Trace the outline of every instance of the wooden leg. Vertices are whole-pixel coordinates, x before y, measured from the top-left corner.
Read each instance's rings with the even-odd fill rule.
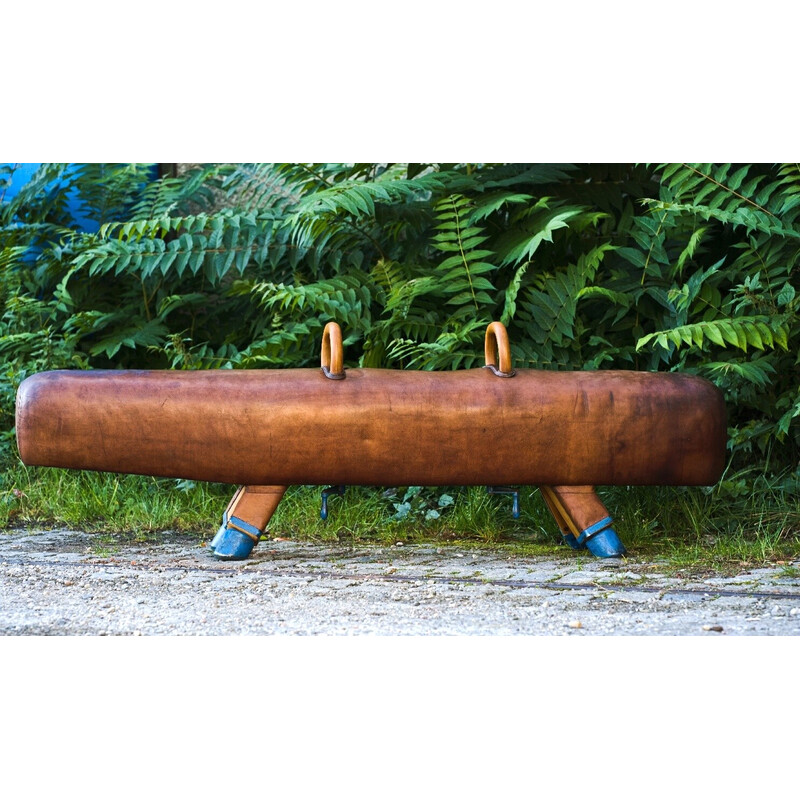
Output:
[[[623,555],[626,551],[613,527],[613,520],[592,486],[540,486],[540,490],[549,510],[553,515],[566,542],[575,549],[587,548],[597,557],[614,557]]]
[[[241,486],[237,490],[224,512],[221,526],[210,544],[210,548],[215,557],[224,560],[242,560],[248,557],[259,540],[286,490],[287,486]]]

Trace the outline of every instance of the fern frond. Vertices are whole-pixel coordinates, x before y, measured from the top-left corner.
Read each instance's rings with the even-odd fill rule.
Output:
[[[164,355],[168,360],[170,369],[192,370],[207,369],[231,369],[241,364],[241,355],[235,345],[227,343],[215,348],[208,343],[196,344],[191,344],[191,338],[176,333],[166,338],[163,345],[152,346],[147,349],[153,352]]]
[[[165,176],[139,187],[138,198],[132,207],[128,219],[133,220],[147,220],[169,215],[182,216],[188,213],[196,213],[203,209],[211,211],[216,203],[212,184],[225,166],[217,164],[207,164],[192,167],[176,177]]]
[[[687,262],[694,257],[703,238],[708,230],[708,226],[700,226],[691,234],[685,246],[679,256],[676,265],[675,272],[680,276]]]
[[[686,283],[679,288],[675,286],[667,292],[667,298],[675,306],[681,323],[685,322],[688,315],[689,310],[698,298],[704,296],[704,290],[708,289],[708,280],[718,274],[724,263],[724,257],[705,270],[700,269],[691,274]],[[716,297],[707,304],[719,312],[719,294],[717,290]],[[709,298],[707,290],[704,297]]]
[[[705,204],[713,208],[724,207],[731,211],[744,204],[766,214],[772,213],[756,200],[756,190],[764,179],[763,175],[750,176],[755,166],[749,165],[735,167],[731,164],[673,164],[661,166],[663,186],[672,196],[676,202],[700,205],[708,198]]]
[[[290,320],[280,322],[278,328],[270,331],[266,336],[255,341],[239,353],[237,365],[243,368],[255,368],[267,366],[300,367],[318,363],[319,343],[315,340],[323,326],[323,322],[316,317],[310,316],[302,321]]]
[[[232,294],[252,296],[259,304],[276,312],[296,315],[302,312],[305,318],[322,315],[338,322],[352,332],[368,330],[371,320],[374,286],[366,273],[353,272],[349,274],[305,285],[290,285],[265,282],[252,283],[236,282],[231,289]]]
[[[267,258],[271,239],[270,225],[259,224],[253,215],[239,215],[230,213],[209,217],[204,215],[173,219],[169,217],[105,226],[102,234],[106,236],[117,234],[117,238],[106,238],[84,249],[75,259],[75,266],[87,269],[90,275],[116,274],[132,270],[145,279],[157,273],[165,277],[172,270],[181,277],[187,269],[195,276],[202,269],[205,276],[213,283],[218,283],[233,266],[242,274],[251,259],[261,264]],[[159,237],[170,233],[179,235],[168,240]]]
[[[396,339],[391,342],[388,351],[389,358],[403,362],[405,366],[427,370],[441,369],[445,370],[462,368],[466,369],[482,364],[483,356],[482,341],[489,319],[473,319],[450,330],[441,332],[434,341],[417,341],[405,339]]]
[[[25,246],[6,246],[2,241],[2,237],[0,237],[0,270],[9,270],[20,265],[23,256],[29,249]]]
[[[383,289],[387,296],[391,296],[397,287],[402,286],[407,278],[407,272],[403,265],[398,262],[386,259],[379,259],[370,272],[371,277],[375,284]]]
[[[100,163],[78,164],[69,174],[69,186],[75,186],[80,203],[81,213],[100,224],[126,218],[133,212],[147,186],[155,177],[155,164],[129,163],[116,164]]]
[[[509,204],[520,204],[530,202],[533,198],[529,194],[506,191],[501,191],[488,194],[476,200],[474,209],[470,215],[468,222],[472,224],[484,219]]]
[[[495,265],[481,259],[494,255],[490,250],[478,249],[487,239],[480,227],[467,224],[472,206],[468,199],[460,195],[452,195],[436,203],[437,234],[433,238],[433,245],[439,251],[453,254],[441,262],[436,268],[437,291],[448,298],[445,305],[463,306],[470,303],[478,313],[479,303],[492,304],[493,300],[486,292],[495,290],[493,284],[486,278],[481,276],[494,271]]]
[[[636,346],[637,351],[651,343],[668,351],[673,347],[677,349],[684,345],[695,346],[702,349],[707,341],[722,347],[732,346],[746,352],[749,345],[759,350],[778,346],[788,351],[788,333],[785,322],[779,318],[759,315],[755,316],[711,320],[680,326],[670,329],[649,334],[639,339]]]
[[[744,228],[747,233],[760,232],[800,240],[800,232],[790,226],[784,224],[774,215],[756,208],[745,207],[733,208],[714,208],[705,205],[685,204],[652,200],[644,200],[651,210],[657,212],[667,212],[673,214],[685,213],[697,216],[705,221],[714,220],[731,225],[735,228]]]
[[[123,346],[132,349],[154,347],[162,344],[169,330],[160,319],[147,320],[139,317],[132,318],[123,311],[116,311],[104,313],[99,311],[89,311],[74,315],[65,326],[66,330],[75,332],[79,336],[91,335],[93,343],[89,351],[92,356],[114,357]]]
[[[776,372],[775,367],[764,357],[750,361],[727,361],[721,362],[717,361],[707,362],[701,366],[701,371],[707,373],[713,377],[724,376],[736,376],[762,389],[768,389],[771,384],[772,377]]]
[[[761,289],[769,293],[774,292],[790,277],[800,262],[800,248],[793,243],[781,238],[762,235],[755,237],[748,237],[748,241],[733,244],[731,250],[738,254],[731,264],[730,271],[735,276],[741,276],[753,282]]]
[[[555,184],[561,181],[567,181],[577,169],[576,165],[568,164],[497,164],[486,168],[474,177],[475,182],[485,189],[498,189],[516,186],[539,186],[549,184]]]
[[[541,344],[548,342],[554,345],[562,345],[574,337],[574,325],[578,302],[582,292],[593,279],[605,253],[611,248],[609,244],[594,249],[587,254],[582,254],[576,264],[570,264],[567,268],[547,277],[541,276],[537,279],[538,288],[531,287],[524,292],[524,299],[521,305],[521,319],[527,323],[526,328],[533,340]]]
[[[528,268],[532,262],[527,260],[517,268],[509,284],[504,293],[504,305],[500,320],[505,326],[509,325],[515,314],[517,309],[517,300],[518,294]]]
[[[629,309],[633,303],[633,299],[630,294],[612,290],[601,286],[587,286],[578,290],[577,299],[595,299],[602,298],[619,307],[624,310]]]
[[[352,181],[320,190],[303,198],[296,207],[296,216],[309,216],[347,214],[357,219],[363,216],[375,216],[377,203],[411,203],[429,199],[432,193],[442,189],[447,176],[440,173],[431,173],[411,180],[391,180],[368,182],[360,182]]]
[[[501,266],[530,261],[543,242],[552,242],[555,231],[568,227],[569,221],[581,215],[585,209],[578,207],[565,207],[559,205],[553,208],[547,208],[548,198],[540,198],[534,206],[526,209],[524,222],[501,238],[496,247]]]
[[[800,206],[800,164],[795,163],[793,164],[784,164],[777,170],[781,180],[781,189],[785,199],[778,212],[781,216]]]
[[[744,227],[748,232],[757,231],[800,239],[800,234],[785,215],[796,204],[787,205],[786,189],[787,175],[761,165],[676,164],[662,166],[662,195],[660,200],[646,200],[653,210],[665,210],[671,213],[686,212],[707,220],[713,219],[736,227]]]
[[[220,188],[227,198],[231,206],[249,211],[269,209],[278,211],[293,207],[302,200],[308,175],[304,173],[303,180],[293,179],[292,174],[275,164],[243,164],[227,165],[227,169],[223,171]]]

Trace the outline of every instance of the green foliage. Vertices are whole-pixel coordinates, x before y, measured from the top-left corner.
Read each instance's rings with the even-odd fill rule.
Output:
[[[651,199],[645,204],[659,222],[659,236],[651,236],[653,259],[667,297],[657,327],[639,338],[636,350],[649,351],[667,366],[703,373],[723,388],[729,400],[730,447],[742,464],[744,454],[755,450],[760,457],[775,458],[782,464],[796,464],[800,434],[798,403],[800,332],[797,295],[800,246],[800,209],[798,171],[790,165],[664,165],[659,199]],[[677,260],[671,255],[683,248]]]
[[[78,526],[82,529],[92,531],[149,533],[166,530],[209,530],[211,521],[219,518],[220,510],[230,498],[230,487],[220,484],[197,483],[141,476],[46,468],[28,468],[19,463],[0,474],[0,528],[33,523]]]
[[[13,201],[0,200],[0,428],[9,442],[16,386],[28,373],[53,368],[237,368],[306,366],[317,364],[322,327],[330,319],[343,325],[346,362],[369,367],[452,369],[480,366],[485,324],[499,318],[508,326],[516,366],[546,369],[610,369],[682,370],[706,375],[726,392],[730,426],[731,476],[760,464],[777,473],[796,467],[800,445],[800,343],[798,265],[800,254],[800,168],[796,165],[667,164],[663,165],[431,164],[210,164],[193,166],[178,176],[155,178],[150,164],[43,165]],[[79,196],[84,214],[101,224],[97,233],[80,230],[68,211],[67,195]],[[0,170],[0,196],[10,173]]]
[[[520,518],[512,518],[510,498],[490,495],[484,487],[402,487],[397,491],[378,492],[372,487],[349,487],[345,495],[330,498],[328,520],[320,519],[320,487],[291,486],[270,522],[268,536],[305,540],[392,544],[399,542],[430,543],[458,542],[460,547],[487,543],[519,552],[579,559],[585,557],[564,548],[560,535],[538,491],[532,487],[520,493]],[[797,480],[785,475],[779,480],[761,473],[724,480],[714,489],[674,487],[606,487],[601,490],[602,500],[612,509],[629,548],[640,556],[658,554],[662,569],[664,555],[677,567],[736,569],[775,560],[796,560],[799,552],[800,506]],[[164,529],[184,531],[207,543],[232,490],[228,485],[46,468],[26,468],[19,462],[0,474],[0,529],[20,525],[79,525],[81,529],[149,539]],[[793,495],[787,484],[793,481]]]
[[[454,502],[452,495],[445,493],[441,493],[436,497],[430,496],[430,492],[424,492],[422,486],[412,486],[407,488],[400,502],[392,502],[395,512],[392,519],[397,520],[403,520],[415,517],[428,521],[439,519],[443,510],[453,506]]]

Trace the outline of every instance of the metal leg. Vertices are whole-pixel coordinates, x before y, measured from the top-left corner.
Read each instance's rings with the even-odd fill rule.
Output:
[[[587,549],[596,557],[617,557],[625,554],[626,550],[613,527],[613,520],[592,486],[559,486],[553,487],[541,486],[540,490],[563,535],[565,542],[575,549]]]
[[[321,519],[326,520],[328,515],[328,499],[331,494],[337,494],[343,497],[347,486],[342,485],[340,486],[331,486],[321,492],[321,506],[320,515]]]
[[[209,546],[214,556],[222,560],[242,560],[248,557],[258,542],[287,488],[283,486],[243,486],[238,488],[225,510],[220,527]]]
[[[512,488],[503,486],[497,487],[488,486],[486,491],[490,494],[507,494],[511,495],[513,499],[512,506],[512,517],[517,520],[520,516],[519,491]]]

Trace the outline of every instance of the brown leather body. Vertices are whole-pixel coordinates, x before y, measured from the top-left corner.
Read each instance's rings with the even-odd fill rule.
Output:
[[[711,485],[720,478],[725,460],[726,418],[722,394],[709,382],[691,375],[621,371],[552,372],[520,369],[513,378],[499,378],[486,369],[445,372],[348,369],[344,380],[328,380],[319,369],[284,370],[152,371],[57,371],[31,376],[20,386],[17,399],[17,437],[22,460],[29,465],[55,466],[253,485],[329,484],[334,485]]]

